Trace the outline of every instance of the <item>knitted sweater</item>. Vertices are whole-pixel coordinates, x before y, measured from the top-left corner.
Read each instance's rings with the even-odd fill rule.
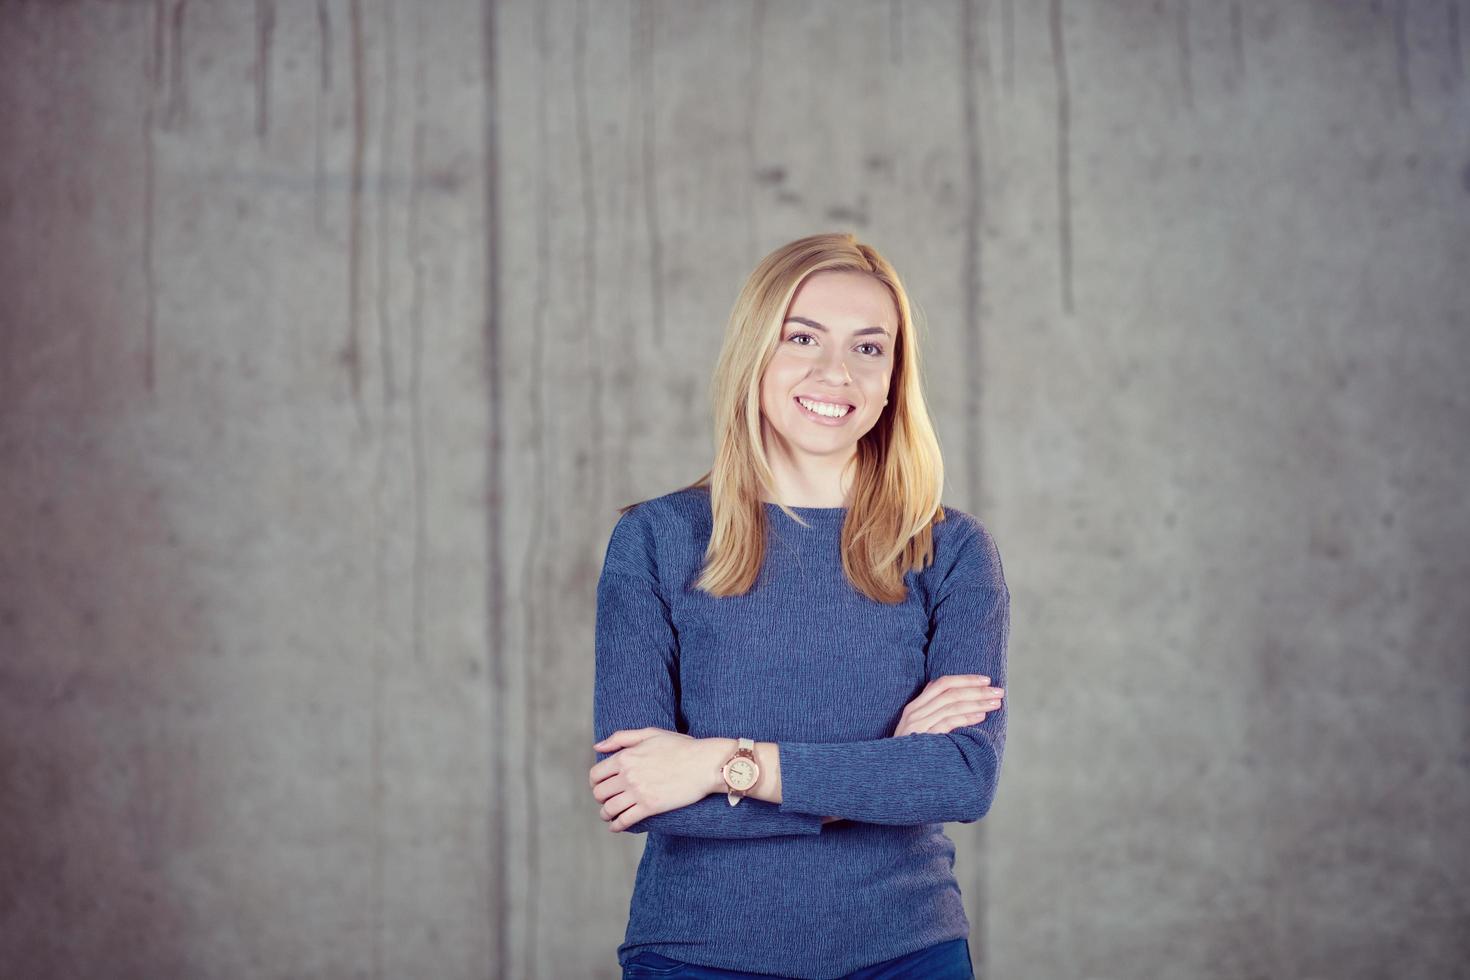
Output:
[[[810,526],[804,527],[767,502],[767,550],[757,584],[744,596],[717,598],[693,588],[713,526],[708,489],[696,487],[644,501],[620,516],[612,531],[596,593],[594,737],[650,726],[703,737],[746,738],[777,743],[783,800],[779,805],[748,797],[732,808],[722,792],[632,824],[626,831],[648,834],[637,871],[620,963],[645,949],[690,963],[811,980],[823,980],[970,933],[953,867],[956,851],[941,824],[981,820],[995,797],[1006,733],[1006,702],[977,725],[892,738],[905,705],[941,674],[982,674],[1004,687],[1010,599],[995,542],[977,518],[949,506],[934,530],[934,562],[906,575],[909,597],[897,606],[875,602],[849,584],[841,566],[840,539],[846,508],[791,508]]]

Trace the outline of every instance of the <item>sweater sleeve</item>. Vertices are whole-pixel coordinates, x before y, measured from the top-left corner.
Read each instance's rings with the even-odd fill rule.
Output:
[[[636,509],[623,514],[614,530],[597,588],[595,640],[594,741],[600,741],[618,730],[654,727],[687,733],[687,725],[679,726],[677,638],[668,606],[661,593],[651,565],[653,557],[651,530],[633,517]],[[690,805],[650,816],[626,827],[625,832],[721,838],[738,838],[821,833],[822,814],[781,811],[775,804],[747,796],[732,808],[723,793],[712,793]],[[598,763],[615,753],[596,752]]]
[[[832,743],[782,742],[778,745],[782,790],[781,813],[830,814],[856,821],[892,825],[978,821],[988,812],[996,792],[1005,741],[1009,698],[979,724],[961,726],[947,733],[911,733],[902,737]],[[980,674],[989,677],[993,686],[1005,686],[1009,617],[1009,594],[994,541],[979,524],[941,585],[932,608],[926,659],[926,683],[948,674]]]

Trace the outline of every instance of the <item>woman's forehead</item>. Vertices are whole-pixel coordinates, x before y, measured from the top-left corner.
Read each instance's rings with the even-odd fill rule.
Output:
[[[788,310],[787,317],[800,317],[826,328],[848,331],[867,326],[887,327],[891,332],[897,325],[897,312],[891,294],[880,282],[865,274],[827,271],[814,274],[802,283]]]

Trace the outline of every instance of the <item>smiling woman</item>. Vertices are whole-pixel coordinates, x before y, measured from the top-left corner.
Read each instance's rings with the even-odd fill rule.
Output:
[[[774,251],[752,272],[732,312],[713,383],[715,466],[690,486],[626,507],[612,529],[597,590],[592,794],[609,832],[647,833],[619,958],[625,976],[970,977],[968,923],[953,870],[955,851],[941,824],[981,820],[995,798],[1005,741],[1004,681],[1010,598],[995,542],[979,519],[940,502],[943,466],[924,400],[908,299],[891,264],[849,234],[806,237]]]
[[[765,369],[761,389],[761,409],[772,436],[772,459],[778,482],[799,483],[802,476],[791,460],[799,451],[811,459],[835,459],[842,464],[852,457],[856,440],[873,428],[885,405],[894,362],[890,350],[899,317],[891,292],[869,274],[836,270],[813,273],[798,289],[782,327],[781,340]],[[823,481],[840,489],[839,481],[828,479]]]

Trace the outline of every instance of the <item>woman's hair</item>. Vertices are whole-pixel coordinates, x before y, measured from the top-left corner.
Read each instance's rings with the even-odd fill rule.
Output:
[[[898,603],[906,598],[905,572],[921,570],[933,560],[931,526],[945,517],[940,502],[944,476],[940,448],[922,393],[918,342],[907,294],[894,267],[880,254],[848,233],[816,234],[790,242],[767,255],[750,274],[730,314],[711,389],[716,449],[713,468],[683,489],[709,488],[713,523],[704,566],[694,586],[721,598],[745,593],[754,585],[763,563],[767,528],[763,496],[775,497],[772,472],[761,435],[760,382],[777,347],[789,305],[803,280],[825,270],[868,274],[890,291],[899,315],[888,401],[873,428],[860,439],[853,462],[857,466],[841,540],[842,565],[850,583],[877,602]],[[800,518],[781,503],[782,510],[801,524]]]

